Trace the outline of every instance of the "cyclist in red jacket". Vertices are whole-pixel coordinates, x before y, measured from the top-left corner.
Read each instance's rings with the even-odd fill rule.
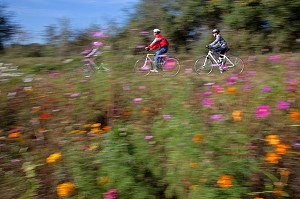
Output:
[[[159,29],[155,29],[154,28],[153,33],[155,37],[155,38],[152,43],[145,48],[148,52],[150,50],[154,50],[158,49],[155,53],[155,68],[150,72],[158,72],[158,71],[159,55],[161,55],[165,53],[167,53],[169,44],[166,38],[161,35],[160,36],[160,31]]]

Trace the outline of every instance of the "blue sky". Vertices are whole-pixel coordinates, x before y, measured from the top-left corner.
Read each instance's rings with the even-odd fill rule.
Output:
[[[64,18],[70,19],[71,27],[74,29],[83,29],[88,27],[93,24],[106,25],[113,19],[121,24],[125,22],[127,18],[126,14],[123,10],[128,8],[132,8],[139,0],[0,0],[0,2],[4,2],[8,6],[6,11],[12,11],[15,15],[14,20],[21,25],[26,32],[30,33],[28,36],[32,38],[28,42],[42,42],[42,37],[41,35],[45,29],[45,26],[54,24],[58,25],[59,19]]]

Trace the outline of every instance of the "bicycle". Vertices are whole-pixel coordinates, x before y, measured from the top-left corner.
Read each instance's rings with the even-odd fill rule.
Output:
[[[162,54],[164,55],[160,55],[158,67],[158,71],[162,71],[162,74],[165,76],[176,76],[179,72],[181,67],[179,61],[174,57],[170,57],[166,54]],[[147,54],[146,56],[137,60],[134,66],[134,72],[136,75],[145,76],[149,75],[151,73],[151,69],[153,69],[155,64],[151,56],[155,56],[155,54]]]
[[[85,59],[81,60],[82,62],[86,62],[80,69],[80,70],[84,75],[85,77],[89,77],[93,74],[98,72],[102,72],[109,71],[108,64],[104,62],[104,60],[103,56],[104,52],[99,52],[98,49],[94,49],[91,51],[87,50],[82,52],[81,54],[88,54]]]
[[[213,68],[217,66],[219,69],[220,73],[222,73],[226,71],[230,71],[232,72],[237,71],[237,73],[242,73],[244,69],[245,65],[242,59],[237,56],[231,55],[233,56],[227,56],[226,53],[230,50],[228,49],[224,54],[220,54],[220,62],[218,62],[215,58],[212,53],[212,49],[207,46],[209,50],[207,55],[199,58],[195,61],[194,67],[196,74],[200,75],[201,74],[208,74],[208,75],[212,72]]]

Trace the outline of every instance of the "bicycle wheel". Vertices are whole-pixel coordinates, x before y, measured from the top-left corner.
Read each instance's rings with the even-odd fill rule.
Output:
[[[149,60],[146,61],[146,58],[142,58],[138,60],[137,60],[134,66],[134,73],[137,75],[141,76],[145,76],[149,75],[150,71],[153,67],[153,63]]]
[[[80,68],[80,72],[86,77],[89,77],[95,72],[93,66],[92,66],[89,64],[85,64]]]
[[[195,69],[196,74],[200,75],[201,74],[210,74],[212,72],[213,68],[213,64],[212,60],[207,57],[208,56],[204,56],[199,58],[195,61],[194,67],[194,71]]]
[[[105,59],[102,55],[101,53],[101,56],[97,56],[94,60],[95,66],[94,66],[96,70],[101,71],[99,72],[108,71],[111,69],[109,69],[109,65],[110,64],[106,63]]]
[[[176,58],[172,57],[168,57],[167,59],[166,57],[164,61],[163,59],[163,62],[161,66],[162,66],[163,75],[166,76],[176,76],[179,72],[181,67],[179,62]]]
[[[234,73],[242,73],[244,69],[245,65],[242,59],[236,56],[228,56],[228,58],[230,61],[227,60],[226,64],[227,68],[225,69],[228,71],[230,71]]]

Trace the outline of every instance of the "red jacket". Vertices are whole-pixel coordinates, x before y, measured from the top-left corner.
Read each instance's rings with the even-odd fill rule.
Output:
[[[149,49],[154,50],[158,48],[167,47],[169,44],[166,38],[159,34],[156,34],[155,37],[154,41],[149,45],[148,44],[148,48],[151,48]]]

